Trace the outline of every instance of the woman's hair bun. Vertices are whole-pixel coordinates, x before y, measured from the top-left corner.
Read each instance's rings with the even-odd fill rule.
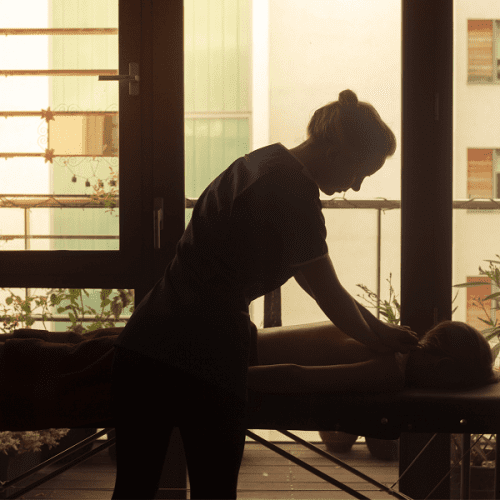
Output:
[[[358,103],[358,99],[355,93],[351,90],[348,89],[341,92],[340,91],[339,98],[339,102],[340,106],[347,108],[348,107],[355,107]]]

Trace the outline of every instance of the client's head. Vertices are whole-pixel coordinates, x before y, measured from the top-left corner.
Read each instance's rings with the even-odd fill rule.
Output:
[[[453,321],[445,321],[440,323],[426,333],[420,341],[420,348],[411,352],[408,359],[406,370],[406,386],[440,389],[465,389],[483,386],[500,381],[499,377],[493,369],[494,361],[491,349],[487,341],[479,331],[463,322]]]

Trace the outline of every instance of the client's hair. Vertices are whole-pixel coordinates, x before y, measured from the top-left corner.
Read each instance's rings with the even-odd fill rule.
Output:
[[[455,389],[465,389],[478,387],[498,382],[500,376],[493,370],[494,360],[489,343],[480,332],[466,323],[457,321],[443,321],[427,332],[420,341],[423,352],[429,352],[450,360],[447,365],[452,373],[450,378],[456,382],[436,380],[436,387]]]

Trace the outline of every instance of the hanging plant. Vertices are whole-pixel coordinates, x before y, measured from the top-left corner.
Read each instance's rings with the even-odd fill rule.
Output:
[[[109,189],[106,188],[104,183],[101,179],[93,186],[94,192],[91,196],[92,200],[106,207],[106,212],[113,213],[118,204],[119,194],[119,187],[118,189],[119,179],[118,172],[109,165],[110,172],[110,176],[108,179],[108,183]]]

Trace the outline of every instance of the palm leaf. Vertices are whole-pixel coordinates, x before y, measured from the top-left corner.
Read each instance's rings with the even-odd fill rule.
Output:
[[[482,285],[488,284],[484,282],[469,282],[467,283],[460,284],[456,285],[453,285],[453,287],[459,287],[457,288],[464,287],[470,287]]]

